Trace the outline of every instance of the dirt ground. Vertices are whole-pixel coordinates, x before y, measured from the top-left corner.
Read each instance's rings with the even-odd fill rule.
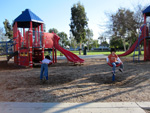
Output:
[[[150,101],[150,62],[141,62],[133,63],[132,59],[123,58],[124,66],[124,73],[119,72],[117,68],[116,77],[116,81],[112,83],[111,67],[107,65],[105,59],[100,59],[96,58],[94,59],[85,59],[85,63],[82,65],[74,65],[71,63],[69,63],[65,60],[58,60],[58,63],[53,65],[49,66],[49,79],[46,84],[41,84],[39,79],[40,73],[40,65],[35,66],[37,67],[31,68],[23,67],[15,65],[12,63],[6,64],[6,62],[0,62],[0,101],[3,102],[7,101],[8,102],[123,102],[133,102]]]

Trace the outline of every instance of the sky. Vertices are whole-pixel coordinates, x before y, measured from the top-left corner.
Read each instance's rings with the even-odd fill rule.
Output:
[[[9,20],[10,24],[12,23],[14,19],[18,17],[25,9],[29,9],[43,20],[46,25],[46,31],[47,33],[50,28],[55,28],[60,32],[66,32],[69,38],[70,25],[69,27],[71,15],[71,7],[75,4],[79,2],[84,6],[87,18],[88,18],[88,27],[92,30],[94,35],[93,38],[94,39],[98,39],[98,37],[107,29],[100,27],[100,25],[104,25],[107,23],[108,19],[108,16],[107,18],[106,13],[110,13],[109,14],[117,12],[118,8],[125,8],[133,10],[136,5],[137,7],[137,4],[140,4],[144,6],[148,6],[150,5],[150,1],[148,0],[0,0],[0,27],[3,27],[3,23],[5,19]]]

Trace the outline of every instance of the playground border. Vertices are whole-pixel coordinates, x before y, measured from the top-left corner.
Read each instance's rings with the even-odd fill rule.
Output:
[[[34,103],[24,102],[0,102],[0,111],[3,113],[146,113],[146,110],[150,109],[150,102],[107,102],[103,102],[85,103],[38,103],[32,102]]]

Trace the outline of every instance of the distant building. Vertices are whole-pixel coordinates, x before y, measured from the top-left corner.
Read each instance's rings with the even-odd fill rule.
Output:
[[[101,50],[109,50],[110,49],[108,45],[100,45],[99,48]]]
[[[77,51],[81,48],[79,46],[76,48],[74,48],[70,46],[70,49],[68,50],[73,51]],[[83,46],[82,49],[83,51]]]
[[[97,48],[93,48],[90,50],[110,50],[109,45],[101,45]]]

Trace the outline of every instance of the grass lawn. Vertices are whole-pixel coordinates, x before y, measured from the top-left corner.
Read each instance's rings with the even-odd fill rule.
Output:
[[[98,55],[103,54],[108,56],[110,54],[109,50],[108,52],[101,52],[103,51],[97,52],[93,51],[89,51],[88,53],[87,51],[87,55]],[[79,51],[70,51],[73,53],[77,55],[79,55]],[[120,51],[118,52],[117,50],[116,54],[118,55],[124,53],[124,51]],[[64,55],[59,51],[57,51],[57,56]],[[133,51],[131,54],[127,55],[127,57],[132,57],[134,53]],[[136,50],[135,55],[138,55],[138,51],[137,52]],[[142,56],[144,53],[144,51],[142,51]],[[83,52],[80,54],[83,55]],[[47,54],[47,53],[46,52],[46,54]]]

